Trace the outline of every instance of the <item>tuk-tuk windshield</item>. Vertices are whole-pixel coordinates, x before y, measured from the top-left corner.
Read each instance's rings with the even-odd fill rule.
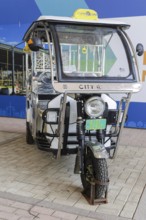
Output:
[[[56,25],[56,29],[59,41],[61,53],[64,78],[68,78],[77,77],[77,78],[92,77],[100,79],[100,78],[109,79],[114,78],[119,79],[123,78],[132,80],[135,76],[132,76],[125,47],[124,43],[118,30],[114,28],[107,27],[87,26],[75,25],[67,24],[63,25]]]

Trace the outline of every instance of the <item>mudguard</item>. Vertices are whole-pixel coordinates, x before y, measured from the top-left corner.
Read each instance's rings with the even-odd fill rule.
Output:
[[[105,158],[105,159],[109,158],[109,154],[107,153],[106,149],[103,144],[102,144],[99,142],[94,143],[90,142],[86,142],[86,147],[89,147],[93,153],[94,157],[98,159],[102,159]]]

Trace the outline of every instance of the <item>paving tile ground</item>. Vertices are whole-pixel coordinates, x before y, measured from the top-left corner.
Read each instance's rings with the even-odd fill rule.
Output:
[[[122,220],[133,219],[138,208],[146,183],[146,145],[144,141],[146,134],[146,130],[124,128],[117,156],[114,160],[108,160],[109,175],[110,181],[108,195],[108,203],[100,205],[90,205],[82,195],[82,187],[79,175],[73,173],[74,167],[75,155],[64,156],[59,160],[54,159],[50,153],[41,151],[34,145],[27,145],[25,139],[25,120],[21,119],[0,118],[0,204],[0,219],[18,219],[22,220],[27,219],[41,219],[56,220],[54,219],[85,220],[93,219],[102,220]]]

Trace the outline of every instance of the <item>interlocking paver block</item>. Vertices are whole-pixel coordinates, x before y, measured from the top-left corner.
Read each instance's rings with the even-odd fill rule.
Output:
[[[34,219],[33,215],[32,217],[20,217],[19,220],[33,220]],[[48,218],[48,220],[49,220],[49,219]]]
[[[17,209],[9,206],[0,205],[0,211],[6,211],[8,213],[12,213]]]
[[[32,211],[38,213],[49,215],[52,215],[54,211],[55,210],[47,208],[38,206],[34,206],[31,210]]]
[[[81,199],[78,200],[74,206],[78,208],[90,211],[95,211],[98,206],[99,205],[93,205],[95,206],[89,205],[89,204],[82,196]]]
[[[0,131],[0,139],[4,141],[1,145],[0,152],[0,191],[12,193],[18,196],[22,196],[24,198],[36,198],[53,204],[71,208],[82,209],[83,213],[87,211],[90,212],[104,213],[116,216],[126,213],[126,209],[128,202],[134,202],[138,204],[139,199],[146,181],[145,177],[146,175],[146,148],[142,146],[142,141],[137,144],[138,141],[136,139],[139,134],[139,130],[127,130],[123,133],[125,136],[122,140],[117,157],[113,160],[108,160],[110,180],[108,199],[108,204],[90,206],[82,194],[82,186],[79,175],[74,175],[73,172],[75,157],[75,155],[61,157],[59,161],[52,159],[52,155],[50,153],[41,151],[34,145],[30,146],[26,144],[25,135],[11,134],[7,135]],[[7,207],[15,208],[17,209],[15,215],[30,219],[33,217],[26,212],[30,206],[24,206],[18,203],[14,204],[19,207],[15,207],[10,203]],[[34,212],[34,214],[38,214],[43,218],[47,218],[45,213]],[[56,217],[51,215],[51,218],[59,219]],[[133,205],[132,212],[136,208]],[[144,136],[146,133],[142,131]],[[31,209],[32,213],[35,210]]]
[[[4,220],[6,219],[9,220],[20,220],[18,219],[22,216],[16,214],[4,212],[5,211],[1,212],[0,213],[0,218]]]
[[[129,202],[137,202],[138,204],[139,199],[140,201],[141,193],[131,192],[131,193],[128,199]]]
[[[28,210],[32,207],[32,205],[24,203],[19,202],[15,202],[10,206],[21,209]]]
[[[118,216],[121,210],[121,207],[123,206],[118,206],[115,204],[108,204],[104,205],[100,205],[97,209],[96,211],[98,214],[98,212],[111,215],[115,215]]]
[[[93,218],[82,216],[78,216],[76,220],[92,220],[96,219],[97,220],[101,220],[101,219],[97,217],[98,218]]]
[[[33,217],[38,215],[39,214],[31,210],[26,211],[28,210],[17,209],[15,212],[15,214],[20,216],[27,217],[32,217],[33,215]]]
[[[16,202],[8,199],[0,198],[0,205],[9,206],[14,204]]]
[[[52,216],[57,217],[62,219],[71,220],[76,220],[77,216],[77,215],[72,214],[65,212],[59,211],[55,211],[52,215]]]
[[[63,220],[63,219],[56,217],[46,215],[42,214],[39,214],[38,219],[39,220]],[[69,220],[69,219],[68,218],[68,220]]]
[[[124,207],[124,208],[120,214],[121,217],[132,218],[135,212],[137,205],[137,203],[135,202],[127,202],[125,206]]]

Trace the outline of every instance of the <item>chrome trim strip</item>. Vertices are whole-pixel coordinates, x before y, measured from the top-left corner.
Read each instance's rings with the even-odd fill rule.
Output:
[[[140,90],[142,86],[143,85],[139,82],[131,83],[66,83],[54,81],[52,83],[54,88],[57,92],[64,93],[64,92],[71,93],[121,93],[136,92],[140,91]]]

